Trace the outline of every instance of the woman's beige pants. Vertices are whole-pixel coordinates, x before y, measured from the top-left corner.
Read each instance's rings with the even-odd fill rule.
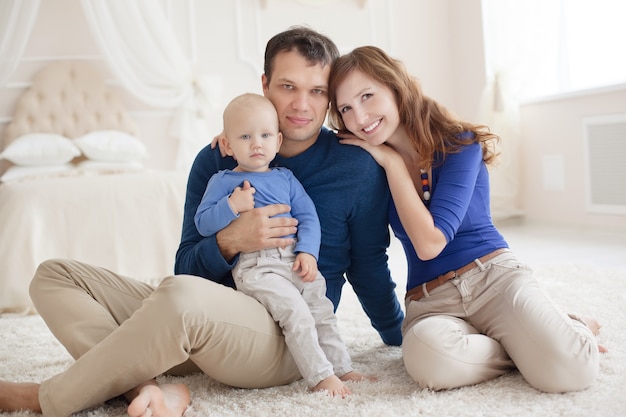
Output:
[[[287,384],[301,377],[285,343],[280,329],[262,305],[252,298],[227,287],[202,278],[184,275],[166,277],[157,288],[135,280],[123,277],[105,269],[91,266],[75,261],[54,259],[44,262],[39,267],[31,284],[30,293],[36,308],[54,335],[76,360],[67,370],[41,383],[39,398],[44,416],[64,416],[100,404],[168,371],[179,374],[201,370],[211,378],[231,386],[257,388]]]
[[[476,260],[476,267],[433,290],[428,296],[416,301],[406,300],[406,316],[403,328],[403,358],[407,371],[420,386],[438,390],[474,384],[494,378],[516,367],[531,386],[546,392],[562,392],[580,390],[589,386],[597,376],[599,368],[599,353],[595,336],[582,322],[562,312],[543,291],[529,268],[520,263],[511,252],[506,252],[483,264]]]

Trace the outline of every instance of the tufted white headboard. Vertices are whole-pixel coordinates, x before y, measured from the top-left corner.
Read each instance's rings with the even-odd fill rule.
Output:
[[[102,75],[89,63],[80,61],[61,61],[50,64],[36,74],[30,87],[18,101],[12,120],[5,130],[4,145],[8,145],[13,139],[28,133],[56,133],[69,138],[75,138],[94,130],[112,129],[137,134],[137,128],[126,112],[119,98],[105,85]]]

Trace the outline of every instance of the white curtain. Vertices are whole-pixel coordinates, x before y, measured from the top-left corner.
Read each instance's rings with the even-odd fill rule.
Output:
[[[152,0],[82,0],[85,15],[97,42],[112,69],[120,79],[124,86],[136,97],[151,106],[175,110],[170,129],[170,134],[179,141],[176,168],[184,171],[189,168],[198,150],[211,139],[207,119],[208,113],[217,106],[212,97],[218,94],[219,84],[213,77],[195,74],[191,62],[186,59],[171,27],[159,3]]]
[[[0,85],[5,85],[15,70],[20,60],[34,24],[40,3],[40,0],[0,0]]]
[[[520,140],[520,127],[518,115],[518,106],[517,102],[507,89],[506,73],[497,73],[489,80],[482,97],[482,121],[489,126],[491,131],[499,135],[501,139],[495,148],[500,154],[497,165],[490,165],[491,209],[493,220],[502,220],[521,216],[522,212],[519,207],[520,177],[519,160]]]
[[[545,88],[545,83],[552,83],[557,76],[557,57],[554,51],[558,51],[558,28],[560,0],[482,0],[483,30],[487,77],[487,85],[483,94],[481,120],[502,138],[497,149],[501,154],[499,164],[491,168],[490,176],[491,183],[492,214],[495,220],[516,217],[522,215],[519,198],[521,178],[519,162],[521,149],[521,137],[519,115],[520,101],[538,90]]]

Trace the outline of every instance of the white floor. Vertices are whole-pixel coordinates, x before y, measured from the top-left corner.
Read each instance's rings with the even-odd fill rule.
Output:
[[[523,260],[531,266],[536,265],[567,262],[592,265],[601,267],[626,271],[626,230],[611,230],[607,228],[586,228],[555,226],[547,225],[519,224],[515,225],[500,226],[499,229],[519,258]]]
[[[498,229],[503,235],[518,258],[534,268],[544,265],[569,263],[574,264],[582,264],[617,270],[626,271],[626,230],[611,230],[607,228],[586,228],[531,224],[510,222],[506,224],[498,225]],[[392,275],[398,286],[398,293],[403,294],[406,281],[406,264],[403,249],[393,234],[389,253]]]

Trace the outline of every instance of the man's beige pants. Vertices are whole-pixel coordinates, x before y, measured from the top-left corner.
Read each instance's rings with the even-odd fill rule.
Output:
[[[184,275],[166,277],[157,288],[116,274],[104,269],[73,261],[56,259],[41,263],[30,286],[31,297],[38,311],[54,335],[76,360],[67,370],[43,382],[40,388],[39,399],[44,416],[64,416],[100,404],[168,371],[178,374],[201,370],[210,377],[227,385],[246,388],[259,388],[287,384],[301,377],[285,342],[281,330],[263,306],[252,298],[225,286],[202,278]]]
[[[476,267],[454,279],[436,288],[424,298],[414,301],[406,299],[406,317],[403,326],[403,359],[408,373],[423,387],[439,390],[474,384],[497,377],[516,367],[531,386],[546,392],[564,392],[584,389],[592,383],[599,371],[599,354],[597,342],[591,331],[575,316],[569,316],[559,309],[542,289],[530,269],[519,262],[511,252],[506,252],[483,264],[475,260]]]

